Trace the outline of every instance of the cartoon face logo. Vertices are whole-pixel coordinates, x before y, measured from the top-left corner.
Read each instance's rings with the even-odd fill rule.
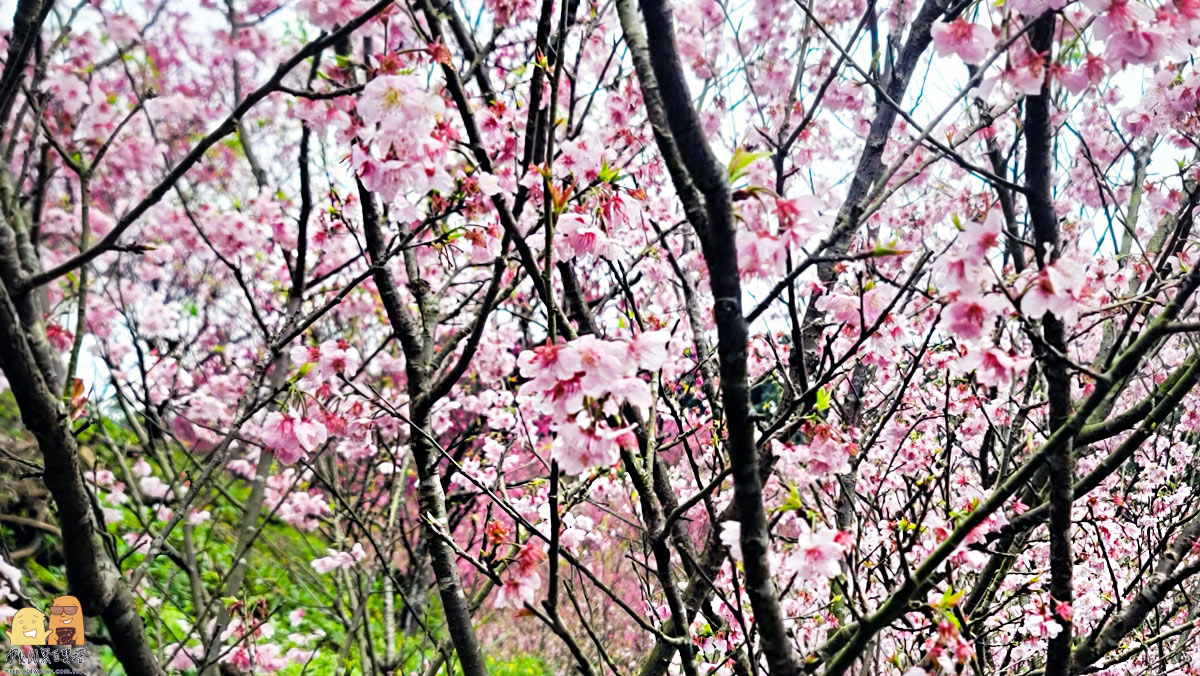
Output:
[[[49,633],[47,645],[84,645],[83,616],[80,603],[76,597],[67,595],[55,598],[52,605],[48,610],[49,614]]]
[[[46,645],[45,615],[34,608],[23,608],[14,615],[11,621],[11,631],[7,632],[11,646],[26,645]]]

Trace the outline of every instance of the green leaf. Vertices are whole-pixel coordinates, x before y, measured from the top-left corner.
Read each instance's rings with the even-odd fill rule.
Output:
[[[775,508],[773,511],[778,512],[785,512],[794,511],[799,512],[807,510],[799,493],[798,489],[794,486],[789,486],[789,494],[782,504]]]
[[[295,382],[303,378],[308,375],[312,368],[314,364],[306,362],[299,367],[297,374],[293,377],[292,382]]]
[[[619,169],[608,166],[606,160],[602,159],[602,166],[599,172],[598,177],[599,181],[612,184],[617,182],[621,176]]]
[[[739,192],[744,192],[750,197],[761,200],[761,195],[765,194],[773,198],[778,199],[778,195],[774,191],[767,187],[763,186],[755,186],[751,185],[740,189]]]
[[[944,613],[945,618],[958,630],[961,631],[962,627],[959,621],[956,616],[952,613]]]
[[[830,398],[828,393],[825,388],[820,388],[816,395],[816,402],[815,406],[818,411],[823,411],[829,407],[830,403]]]
[[[877,257],[900,256],[912,253],[912,250],[908,250],[895,248],[896,242],[894,241],[886,245],[877,244],[872,251],[872,257]]]
[[[39,584],[53,588],[58,588],[61,583],[62,578],[30,558],[25,564],[26,569]]]
[[[758,160],[772,155],[770,151],[749,152],[741,148],[737,148],[729,162],[728,170],[730,181],[734,182],[743,177],[747,172],[748,167]]]
[[[945,608],[949,608],[955,605],[960,600],[963,595],[965,590],[960,590],[956,592],[951,589],[948,589],[943,592],[940,602],[940,607]]]

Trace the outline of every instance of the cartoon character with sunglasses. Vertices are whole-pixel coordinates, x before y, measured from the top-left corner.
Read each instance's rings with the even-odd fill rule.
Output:
[[[76,597],[67,595],[55,598],[51,607],[46,610],[49,616],[49,632],[47,638],[47,645],[84,645],[83,616],[80,603]]]

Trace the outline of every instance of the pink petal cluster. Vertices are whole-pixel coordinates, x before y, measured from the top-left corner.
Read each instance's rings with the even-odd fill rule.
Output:
[[[666,344],[670,337],[664,330],[642,333],[628,341],[607,341],[588,334],[565,344],[549,344],[522,352],[518,358],[520,376],[531,379],[521,386],[519,396],[530,403],[533,409],[549,417],[556,433],[552,449],[564,472],[575,475],[594,467],[610,466],[617,461],[620,444],[636,445],[630,433],[631,427],[612,428],[604,418],[620,414],[621,405],[627,404],[646,411],[652,402],[649,386],[638,374],[638,370],[657,371],[667,358]]]
[[[1130,64],[1154,63],[1164,57],[1184,53],[1187,45],[1183,37],[1196,37],[1179,35],[1177,27],[1171,24],[1175,14],[1168,11],[1160,21],[1154,9],[1138,0],[1084,0],[1083,4],[1097,15],[1093,28],[1096,38],[1107,42],[1106,60],[1117,68]],[[1184,19],[1180,27],[1187,31],[1193,23]]]
[[[956,337],[968,341],[979,341],[997,318],[1001,317],[1008,308],[1007,300],[995,293],[973,296],[964,296],[948,305],[943,316],[943,323],[947,331]]]
[[[936,52],[941,56],[958,55],[965,63],[978,64],[995,48],[996,38],[987,28],[969,22],[959,16],[951,22],[935,22],[930,30]]]
[[[411,200],[422,197],[432,190],[448,196],[456,187],[448,172],[448,148],[454,132],[438,124],[446,109],[444,101],[426,79],[410,73],[399,75],[379,75],[367,83],[357,101],[356,110],[364,125],[357,130],[359,143],[353,145],[350,155],[351,164],[362,183],[391,205],[402,221],[418,220],[423,214]]]
[[[308,417],[295,417],[288,413],[275,411],[268,414],[260,427],[259,436],[262,443],[274,452],[277,459],[284,465],[295,464],[299,459],[307,457],[324,443],[328,437],[328,430],[323,424]]]
[[[327,549],[327,556],[315,559],[311,563],[312,568],[319,574],[325,574],[340,568],[349,568],[366,559],[366,553],[360,543],[355,543],[350,552]]]
[[[328,501],[316,494],[306,491],[295,491],[288,494],[281,504],[268,502],[268,504],[279,504],[277,512],[279,519],[303,531],[312,531],[320,525],[320,517],[332,514]]]
[[[612,257],[615,250],[615,244],[604,230],[581,214],[567,213],[560,216],[556,225],[555,254],[561,261],[578,257],[595,256]]]
[[[507,569],[505,577],[494,600],[494,607],[519,609],[526,604],[532,605],[535,601],[537,592],[541,585],[540,566],[546,556],[540,545],[530,541],[522,545],[514,559]]]
[[[606,421],[592,421],[586,412],[580,412],[573,420],[564,422],[556,426],[557,435],[551,447],[553,456],[557,459],[563,472],[569,475],[578,475],[594,467],[610,467],[618,461],[621,447],[632,449],[636,448],[636,441],[632,436],[633,425],[616,428],[611,428]]]
[[[1021,357],[996,347],[989,347],[985,349],[971,349],[956,362],[956,370],[960,373],[975,372],[976,380],[986,386],[999,386],[1011,383],[1016,374],[1024,371],[1032,361],[1032,358]]]
[[[323,30],[330,31],[356,17],[361,13],[364,3],[360,0],[298,0],[297,9],[307,14],[312,23]]]
[[[761,216],[748,223],[749,227],[739,228],[737,235],[737,252],[739,269],[744,276],[769,278],[785,271],[788,249],[794,252],[806,246],[828,226],[829,215],[822,200],[814,194],[789,198],[779,198],[775,200],[773,212],[764,211]]]
[[[840,566],[841,558],[847,552],[851,534],[829,528],[823,527],[817,530],[804,533],[799,536],[794,550],[785,561],[785,568],[802,580],[835,577],[841,572]]]
[[[1052,313],[1069,325],[1073,324],[1077,321],[1082,293],[1086,279],[1084,270],[1075,260],[1064,258],[1033,274],[1021,298],[1020,306],[1023,313],[1031,319],[1037,319],[1048,313]]]
[[[857,452],[856,445],[844,437],[842,433],[833,425],[826,423],[805,426],[805,433],[809,440],[808,443],[796,446],[794,458],[805,465],[811,478],[817,480],[830,477],[848,471],[850,458]]]

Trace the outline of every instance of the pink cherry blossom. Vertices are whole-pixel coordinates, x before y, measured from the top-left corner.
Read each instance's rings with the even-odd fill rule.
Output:
[[[992,347],[984,349],[971,349],[958,362],[959,369],[964,372],[974,372],[977,380],[987,386],[998,386],[1010,383],[1012,379],[1026,367],[1030,360],[1016,357],[998,348]]]
[[[629,343],[628,356],[636,364],[638,368],[650,371],[656,371],[660,369],[668,356],[666,347],[671,337],[668,331],[662,330],[642,332]]]
[[[1071,93],[1078,94],[1091,87],[1100,83],[1107,72],[1103,57],[1088,53],[1081,64],[1073,70],[1061,76],[1062,81]]]
[[[964,18],[960,17],[950,22],[935,22],[931,29],[934,47],[941,56],[956,54],[967,63],[976,64],[980,62],[994,49],[996,42],[994,35],[984,27],[967,22]]]
[[[422,81],[414,75],[383,75],[374,78],[365,86],[357,106],[357,111],[367,125],[380,125],[383,130],[390,132],[399,132],[401,125],[415,121],[427,123],[432,116],[444,114],[445,108],[441,98],[430,94]]]
[[[948,305],[943,320],[947,331],[958,338],[970,341],[978,341],[1008,307],[1007,300],[994,294],[986,294],[981,296],[962,298]]]
[[[840,560],[846,549],[846,537],[834,529],[823,528],[801,535],[795,551],[788,560],[789,569],[794,570],[800,579],[823,578],[836,577],[840,572]]]
[[[324,30],[331,30],[355,17],[359,13],[361,2],[357,0],[299,0],[297,7],[300,11],[306,12],[313,23]]]
[[[91,102],[87,86],[78,78],[70,74],[58,72],[49,76],[47,80],[47,89],[52,95],[54,100],[63,110],[67,115],[77,115],[82,108]]]
[[[328,437],[328,432],[324,425],[310,418],[296,418],[287,413],[271,412],[264,420],[260,429],[262,442],[275,452],[277,458],[285,465],[292,464],[316,450]]]
[[[584,414],[580,414],[576,421],[561,424],[552,447],[553,456],[559,461],[562,471],[569,475],[578,475],[594,467],[604,468],[613,465],[618,460],[620,449],[619,441],[631,427],[612,429],[604,422],[589,422]]]
[[[571,343],[570,347],[578,356],[580,370],[584,374],[581,383],[585,393],[591,396],[599,396],[606,392],[611,384],[625,374],[628,363],[619,344],[603,341],[593,336],[584,336]]]
[[[347,568],[363,561],[367,554],[360,543],[355,543],[349,552],[334,550],[327,550],[327,556],[315,559],[311,562],[312,568],[319,574],[325,574],[340,568]]]
[[[1021,297],[1021,309],[1027,316],[1038,318],[1048,312],[1065,319],[1069,324],[1074,322],[1079,310],[1078,294],[1082,289],[1082,271],[1074,261],[1062,260],[1035,274]]]
[[[975,262],[982,262],[986,257],[990,249],[998,246],[1001,241],[1000,237],[1004,226],[1004,218],[999,206],[988,211],[982,222],[968,221],[963,227],[963,232],[960,238],[965,254],[969,259]]]

